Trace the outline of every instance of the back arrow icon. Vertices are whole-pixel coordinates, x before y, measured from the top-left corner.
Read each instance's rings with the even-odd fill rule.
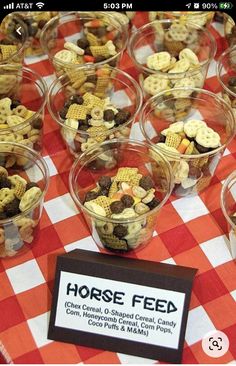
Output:
[[[17,28],[16,31],[20,36],[21,34],[21,26]]]

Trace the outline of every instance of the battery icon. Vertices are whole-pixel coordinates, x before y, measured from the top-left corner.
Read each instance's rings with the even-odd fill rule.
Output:
[[[222,10],[232,9],[233,8],[233,4],[230,2],[220,2],[219,5],[219,9]]]

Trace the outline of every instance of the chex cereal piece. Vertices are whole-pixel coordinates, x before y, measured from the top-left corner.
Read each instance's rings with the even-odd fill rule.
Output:
[[[164,51],[156,53],[155,53],[147,57],[147,64],[148,68],[158,71],[158,70],[162,70],[164,68],[168,67],[171,61],[171,56],[168,52]]]
[[[204,166],[208,161],[209,158],[206,156],[205,157],[201,157],[199,160],[198,165],[200,168]]]
[[[66,115],[66,118],[69,119],[74,119],[79,120],[79,119],[83,120],[86,119],[87,111],[87,109],[82,105],[77,104],[73,103],[75,104],[71,104]]]
[[[188,31],[187,27],[183,24],[173,23],[171,26],[169,31],[170,35],[174,41],[185,41],[188,35]]]
[[[127,250],[128,248],[126,241],[118,238],[112,234],[102,234],[101,236],[101,240],[103,240],[105,246],[106,246],[112,249],[117,250]]]
[[[95,203],[100,206],[105,210],[106,214],[106,216],[110,216],[111,214],[110,203],[111,205],[111,199],[109,197],[105,196],[99,196],[95,199],[88,202],[92,202]]]
[[[200,192],[206,188],[207,187],[208,187],[212,178],[212,176],[205,176],[201,178],[200,178],[196,184],[195,188],[196,192]]]
[[[0,47],[2,55],[2,59],[5,60],[9,58],[13,54],[17,52],[17,46],[13,45],[0,45]]]
[[[132,176],[131,177],[129,181],[129,185],[131,186],[131,188],[134,186],[138,186],[139,184],[139,182],[142,177],[142,175],[140,174],[136,174]]]
[[[131,178],[132,177],[138,173],[138,169],[136,168],[124,167],[120,167],[122,168],[119,168],[116,175],[114,179],[114,181],[119,182],[129,182]]]
[[[200,127],[202,128],[198,129],[196,137],[196,142],[200,145],[204,147],[211,148],[218,148],[216,147],[220,146],[220,138],[219,134],[212,129],[208,127]]]
[[[104,109],[105,101],[106,100],[102,99],[95,95],[91,94],[91,96],[89,100],[89,103],[85,106],[91,110],[92,108],[97,107],[103,109]]]
[[[8,116],[12,115],[11,106],[11,99],[9,98],[4,98],[0,100],[0,121],[1,123],[5,123],[6,121],[7,116]]]
[[[98,46],[102,43],[101,42],[95,35],[90,32],[89,31],[86,35],[87,41],[89,42],[90,46]]]
[[[94,94],[98,97],[102,98],[105,97],[105,93],[108,87],[109,83],[109,77],[105,76],[103,77],[98,77]]]
[[[113,181],[110,187],[108,197],[111,198],[112,198],[112,197],[118,190],[118,186],[116,181]]]
[[[22,180],[18,180],[15,185],[14,189],[13,190],[16,197],[16,198],[21,199],[24,194],[26,190],[26,184],[24,184]]]
[[[101,46],[90,46],[90,48],[91,52],[94,57],[101,56],[105,56],[103,57],[108,58],[110,57],[110,53],[108,49],[105,45]]]
[[[19,205],[19,209],[23,212],[25,211],[35,204],[40,197],[42,193],[41,189],[38,187],[32,187],[24,193],[22,197]]]
[[[77,89],[81,88],[81,86],[83,86],[86,82],[87,78],[84,74],[84,76],[78,77],[75,81],[71,81],[73,82],[72,87],[72,88]]]
[[[73,70],[73,71],[67,68],[65,71],[69,79],[72,83],[77,81],[79,79],[84,79],[86,80],[87,78],[84,72],[85,71],[79,70]]]
[[[101,126],[97,127],[94,126],[87,129],[88,134],[98,142],[104,142],[107,136],[107,130],[105,126]]]
[[[179,55],[179,59],[184,59],[184,58],[188,60],[191,66],[192,65],[199,65],[199,61],[197,56],[192,50],[188,48],[185,48],[181,51],[180,51]]]
[[[178,134],[170,132],[168,132],[166,137],[165,144],[170,147],[173,147],[177,149],[181,142],[181,136],[178,135]]]

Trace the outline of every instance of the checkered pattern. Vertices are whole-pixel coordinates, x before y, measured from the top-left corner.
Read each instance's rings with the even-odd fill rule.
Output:
[[[75,207],[68,190],[68,174],[73,160],[66,150],[56,124],[47,113],[44,128],[44,157],[49,166],[51,179],[42,217],[40,238],[33,243],[32,250],[19,257],[0,261],[0,340],[14,363],[84,363],[94,364],[137,363],[155,363],[156,361],[79,346],[51,341],[47,339],[47,331],[56,261],[56,257],[75,248],[80,248],[94,251],[98,250],[92,239],[82,216]],[[227,246],[228,228],[220,208],[219,198],[223,180],[235,168],[236,158],[236,142],[232,141],[218,167],[210,187],[198,196],[193,198],[176,198],[172,196],[162,209],[157,222],[155,235],[150,245],[138,253],[130,256],[146,260],[196,267],[199,269],[195,279],[191,301],[182,363],[228,363],[236,360],[236,267],[230,256]],[[218,359],[212,359],[205,355],[201,347],[201,339],[209,330],[218,329],[226,333],[230,341],[230,348],[226,355]],[[27,65],[43,75],[48,85],[53,79],[53,69],[44,55],[40,58],[28,61]],[[126,53],[122,62],[122,68],[137,79],[137,71]],[[217,93],[221,91],[213,71],[206,81],[205,88]],[[223,43],[222,29],[218,26],[211,29],[217,41],[220,51]],[[134,20],[135,27],[141,26],[147,19],[147,13],[139,13]],[[132,130],[133,138],[141,138],[137,123]]]

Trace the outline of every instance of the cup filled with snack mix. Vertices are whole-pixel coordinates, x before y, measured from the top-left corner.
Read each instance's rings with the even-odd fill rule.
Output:
[[[224,100],[213,93],[201,89],[183,88],[178,88],[165,91],[149,99],[143,107],[140,119],[140,125],[143,135],[152,146],[158,151],[162,152],[170,162],[173,170],[175,186],[173,192],[176,196],[185,196],[198,194],[209,185],[216,168],[226,147],[235,135],[235,119],[231,108]]]
[[[41,36],[41,44],[44,51],[47,54],[55,69],[57,76],[61,76],[68,72],[69,73],[74,69],[80,65],[88,64],[101,65],[108,64],[113,67],[117,65],[122,55],[127,43],[127,29],[119,21],[116,16],[108,13],[98,12],[70,12],[55,17],[48,22],[42,31]]]
[[[43,11],[45,12],[36,11],[26,12],[28,11],[24,11],[20,12],[13,13],[18,17],[19,17],[24,24],[27,30],[28,37],[25,49],[25,56],[39,56],[43,54],[43,51],[40,44],[40,37],[42,29],[48,21],[58,14],[58,12],[49,12]],[[14,30],[15,32],[17,29],[17,23]],[[6,16],[9,17],[13,15],[11,14]]]
[[[37,236],[39,229],[39,223],[42,212],[44,197],[48,187],[49,179],[49,174],[47,166],[45,162],[38,153],[26,146],[11,142],[0,142],[0,258],[4,258],[11,257],[24,252],[31,247],[33,241]]]
[[[217,66],[217,77],[220,84],[222,88],[222,96],[225,101],[231,106],[234,112],[234,113],[236,117],[236,45],[231,48],[227,49],[221,56],[218,61]]]
[[[234,170],[227,178],[224,182],[221,192],[221,208],[226,219],[228,224],[229,232],[229,247],[231,254],[234,259],[236,258],[236,171]]]
[[[139,73],[139,81],[146,99],[164,90],[176,87],[193,87],[202,88],[204,83],[209,65],[216,52],[216,42],[208,30],[193,23],[187,23],[186,21],[170,20],[164,20],[160,21],[154,21],[143,26],[136,30],[131,36],[128,47],[130,55]]]
[[[52,117],[58,124],[60,128],[61,134],[71,154],[76,157],[94,145],[99,144],[106,140],[110,140],[116,138],[127,138],[129,137],[132,124],[140,110],[142,103],[142,93],[138,84],[133,78],[123,71],[108,66],[92,67],[79,68],[70,74],[70,78],[66,75],[62,76],[51,85],[49,92],[49,99],[48,106]]]
[[[20,66],[23,62],[25,48],[27,44],[28,34],[26,25],[24,23],[18,15],[13,13],[5,17],[2,21],[0,25],[0,65],[9,64],[15,64]]]
[[[142,248],[149,243],[152,237],[159,211],[167,200],[173,188],[173,179],[170,165],[166,158],[147,143],[131,140],[112,140],[93,147],[81,155],[74,163],[71,169],[69,179],[70,189],[73,199],[83,214],[94,240],[98,246],[112,252],[125,253]]]
[[[210,11],[180,11],[174,11],[170,12],[166,11],[168,12],[149,12],[149,18],[150,22],[151,22],[157,19],[160,20],[166,19],[177,20],[181,22],[190,22],[200,26],[206,26],[210,25],[212,21],[214,16],[214,12]]]
[[[43,130],[44,108],[46,103],[47,87],[44,81],[36,72],[24,67],[20,69],[14,65],[0,65],[0,141],[6,142],[10,141],[20,143],[30,147],[41,153],[42,147]]]
[[[224,27],[224,31],[225,37],[228,43],[228,47],[232,47],[232,46],[236,45],[236,25],[234,20],[229,14],[225,13],[223,13],[224,17],[223,16]]]

